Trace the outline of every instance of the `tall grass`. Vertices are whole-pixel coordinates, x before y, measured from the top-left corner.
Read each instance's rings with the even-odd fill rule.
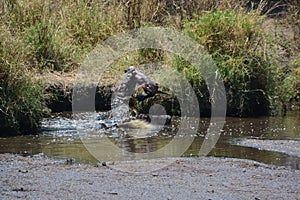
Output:
[[[107,6],[106,4],[99,2],[88,3],[82,0],[76,1],[66,0],[62,1],[32,0],[4,0],[3,7],[4,7],[1,18],[4,27],[16,36],[22,38],[23,43],[27,50],[28,55],[27,59],[29,67],[62,71],[72,70],[72,67],[78,66],[88,52],[103,40],[117,32],[123,31],[124,20],[121,12],[122,6]]]
[[[276,45],[277,53],[280,57],[280,69],[279,73],[280,75],[278,78],[280,85],[277,89],[279,93],[276,100],[278,104],[282,104],[284,110],[289,109],[300,109],[300,81],[300,39],[300,4],[299,0],[289,0],[285,1],[286,5],[286,10],[283,14],[283,17],[277,18],[272,20],[273,26],[269,31],[272,36],[272,39]]]
[[[45,105],[46,97],[44,90],[41,84],[35,81],[32,77],[32,75],[25,66],[24,59],[25,55],[23,50],[21,41],[12,40],[12,35],[0,26],[1,33],[0,31],[0,131],[1,135],[21,133],[34,133],[38,127],[38,123],[44,114],[46,114],[48,110]]]
[[[272,88],[278,83],[274,79],[277,69],[273,58],[272,46],[268,43],[268,39],[263,30],[263,18],[254,12],[246,14],[243,10],[227,10],[229,9],[222,10],[218,9],[210,12],[205,12],[191,20],[185,22],[184,27],[185,32],[201,44],[202,44],[211,55],[217,66],[220,73],[223,77],[224,83],[226,88],[228,104],[228,114],[236,116],[243,116],[267,114],[270,110],[270,103],[269,99],[275,95]]]

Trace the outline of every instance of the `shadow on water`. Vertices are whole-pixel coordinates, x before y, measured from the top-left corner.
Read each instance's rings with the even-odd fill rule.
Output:
[[[239,142],[247,139],[262,140],[271,140],[300,141],[300,112],[290,112],[287,116],[283,117],[240,118],[227,118],[220,138],[214,149],[210,152],[209,156],[238,158],[249,159],[269,164],[280,166],[287,166],[296,169],[300,169],[300,149],[298,155],[291,155],[287,153],[267,150],[253,146],[242,146]],[[76,124],[84,124],[83,128],[87,129],[91,128],[89,122],[94,119],[95,115],[84,120],[73,119],[69,113],[59,113],[43,121],[41,127],[41,133],[37,135],[6,137],[0,137],[0,153],[21,153],[31,155],[41,153],[51,157],[62,158],[72,158],[81,163],[97,163],[98,161],[88,151],[83,144],[76,130]],[[134,137],[128,136],[125,132],[115,128],[112,130],[101,129],[95,132],[95,136],[99,139],[104,136],[107,137],[120,148],[130,152],[141,153],[153,152],[167,145],[173,138],[176,133],[179,120],[174,119],[171,126],[167,126],[154,133],[154,134],[142,137]],[[209,124],[209,119],[201,119],[198,132],[193,142],[183,156],[197,156],[203,141],[206,130]]]

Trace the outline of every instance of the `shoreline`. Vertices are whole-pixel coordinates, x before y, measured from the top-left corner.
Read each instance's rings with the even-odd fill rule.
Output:
[[[288,154],[288,155],[300,157],[300,141],[294,140],[268,140],[250,139],[245,139],[240,141],[235,145],[247,147],[256,148],[260,150],[264,150],[282,153]]]
[[[228,158],[205,157],[195,158],[180,158],[147,160],[107,163],[96,166],[84,164],[69,165],[65,162],[52,159],[37,155],[37,156],[24,157],[19,155],[7,154],[0,154],[0,171],[2,183],[0,187],[1,194],[0,199],[93,199],[97,198],[106,199],[298,199],[300,195],[300,170],[293,170],[286,167],[278,167],[249,160]],[[129,170],[141,166],[154,167],[158,165],[164,164],[168,163],[165,167],[148,172],[142,173],[131,173],[124,171],[116,170],[116,168]]]

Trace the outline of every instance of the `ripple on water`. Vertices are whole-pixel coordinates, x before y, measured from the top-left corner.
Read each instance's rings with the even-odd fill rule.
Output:
[[[107,113],[82,113],[74,115],[67,113],[59,113],[43,120],[41,124],[41,133],[36,136],[23,136],[0,138],[0,150],[2,153],[7,152],[11,153],[28,152],[31,154],[44,153],[49,156],[70,157],[80,162],[95,162],[79,138],[96,139],[107,137],[121,148],[133,152],[142,152],[153,151],[164,146],[169,143],[177,132],[180,120],[174,118],[171,124],[152,134],[141,137],[132,137],[133,134],[127,134],[126,129],[114,127],[106,129],[101,126],[101,120],[107,117]],[[299,160],[299,156],[289,155],[292,151],[286,152],[273,148],[267,149],[266,141],[272,140],[272,146],[290,147],[291,141],[300,141],[300,113],[289,113],[286,117],[235,118],[227,118],[226,123],[221,132],[221,136],[216,146],[209,155],[214,156],[219,156],[250,159],[270,164],[292,166],[294,169]],[[201,118],[199,124],[199,128],[196,135],[191,135],[195,137],[194,142],[183,156],[197,156],[210,121],[209,119]],[[257,146],[243,144],[237,145],[237,141],[244,141],[254,141]],[[296,153],[300,150],[296,149]]]

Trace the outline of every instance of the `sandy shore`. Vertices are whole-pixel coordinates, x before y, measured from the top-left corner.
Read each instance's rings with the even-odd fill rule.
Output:
[[[288,140],[268,140],[250,139],[246,139],[238,142],[237,145],[251,147],[260,149],[265,150],[278,152],[300,157],[300,141]]]
[[[0,190],[1,192],[0,199],[254,199],[300,199],[300,171],[286,168],[267,165],[248,160],[230,159],[209,157],[197,158],[181,158],[164,160],[158,159],[158,160],[131,162],[121,162],[109,163],[105,166],[101,165],[97,166],[88,165],[68,164],[64,161],[53,160],[41,156],[25,157],[17,155],[5,154],[0,154],[0,171],[1,181]],[[140,173],[132,173],[116,170],[116,168],[123,169],[130,169],[127,167],[144,166],[153,166],[165,163],[169,164],[165,167],[155,171]]]

